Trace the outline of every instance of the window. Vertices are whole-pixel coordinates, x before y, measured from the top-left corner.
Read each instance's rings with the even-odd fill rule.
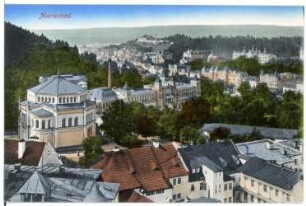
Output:
[[[255,196],[251,195],[251,202],[254,202],[254,197]]]
[[[229,203],[233,202],[232,201],[232,197],[229,197],[228,200]]]
[[[181,178],[178,178],[178,184],[181,184]]]
[[[172,199],[175,200],[176,200],[177,197],[176,194],[173,194]]]
[[[191,191],[194,191],[195,189],[194,185],[192,183],[191,187]]]
[[[229,183],[229,190],[232,190],[232,183]]]
[[[68,121],[68,126],[71,127],[72,127],[72,118],[69,118]]]
[[[62,98],[59,98],[59,103],[62,103]]]
[[[176,185],[176,178],[174,178],[173,181],[173,185]]]
[[[42,120],[42,129],[45,129],[45,120]]]
[[[290,194],[287,194],[286,200],[289,201],[290,201]]]
[[[148,191],[150,192],[146,192],[146,194],[147,196],[154,195],[154,191]]]
[[[39,122],[40,121],[36,120],[36,128],[39,128]]]
[[[178,193],[177,195],[177,199],[181,199],[181,193]]]
[[[51,120],[48,120],[48,128],[51,128]]]
[[[52,103],[56,102],[55,101],[54,96],[52,99]]]
[[[254,180],[251,180],[251,186],[254,187]]]
[[[264,185],[263,188],[264,192],[267,192],[267,185]]]
[[[217,186],[215,186],[215,193],[217,193]]]
[[[278,196],[279,192],[280,191],[276,189],[275,192],[275,196]]]
[[[221,191],[221,185],[219,185],[219,194]]]
[[[203,181],[201,184],[200,182],[200,190],[206,190],[206,185]]]
[[[62,120],[62,127],[66,127],[66,119],[64,117]]]
[[[224,203],[227,203],[227,198],[224,198]]]
[[[78,126],[78,117],[75,117],[74,121],[74,125],[77,126]]]
[[[227,184],[225,182],[224,187],[224,191],[227,191]]]
[[[156,193],[157,194],[165,193],[164,192],[163,188],[162,190],[157,190]]]

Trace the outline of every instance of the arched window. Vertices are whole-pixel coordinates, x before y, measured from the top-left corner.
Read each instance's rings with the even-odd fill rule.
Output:
[[[32,118],[32,126],[34,129],[35,124],[34,126],[34,120]]]
[[[70,100],[70,102],[73,102],[73,97],[71,97]]]
[[[62,127],[66,127],[66,119],[64,117],[62,120]]]
[[[52,103],[56,102],[55,101],[54,96],[52,99]]]
[[[76,97],[74,95],[74,102],[76,102]]]
[[[45,129],[45,120],[42,120],[42,129]]]
[[[50,96],[48,101],[50,104],[51,100],[51,99]]]
[[[40,121],[36,120],[36,128],[39,128],[39,122]]]
[[[47,97],[45,97],[45,102],[47,102]]]
[[[69,98],[68,96],[66,102],[69,103]]]
[[[63,98],[63,103],[67,102],[66,101],[66,98],[64,96]]]
[[[48,128],[51,128],[51,120],[49,118],[48,123]]]
[[[37,101],[40,102],[40,98],[39,95]]]
[[[72,127],[72,118],[69,118],[68,121],[68,126],[71,127]]]
[[[74,120],[74,125],[77,126],[78,126],[78,117],[75,117]]]
[[[59,101],[59,103],[62,103],[62,98],[60,96]]]

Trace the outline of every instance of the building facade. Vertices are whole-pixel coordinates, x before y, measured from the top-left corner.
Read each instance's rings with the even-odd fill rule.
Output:
[[[71,82],[60,76],[53,76],[52,78],[32,88],[27,90],[27,100],[20,103],[19,109],[20,113],[19,120],[19,131],[20,139],[30,140],[29,139],[40,141],[48,142],[55,148],[81,145],[83,140],[84,139],[89,136],[94,136],[96,133],[95,116],[96,108],[95,103],[89,100],[87,92],[85,89]]]
[[[240,202],[257,203],[299,203],[303,202],[303,181],[299,172],[270,163],[258,158],[254,157],[245,163],[242,167],[238,169],[240,171],[239,184],[241,189],[240,194]]]

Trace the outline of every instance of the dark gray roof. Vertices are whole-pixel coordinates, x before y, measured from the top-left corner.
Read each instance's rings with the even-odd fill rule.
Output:
[[[115,99],[113,100],[117,99],[116,93],[111,89],[106,87],[99,87],[101,88],[97,88],[90,90],[90,99],[93,100],[95,99],[98,100],[102,101],[104,99]]]
[[[189,176],[189,182],[193,182],[203,180],[204,182],[205,178],[202,172],[197,172],[199,173],[190,173]]]
[[[60,76],[54,76],[46,81],[30,89],[30,91],[31,91],[36,94],[53,95],[59,95],[76,94],[80,94],[85,92],[85,89],[71,82]]]
[[[41,117],[48,117],[53,116],[53,113],[50,112],[44,109],[41,109],[33,111],[31,113],[36,116]]]
[[[252,126],[239,125],[229,124],[217,123],[213,123],[211,124],[204,124],[204,125],[201,130],[204,131],[211,132],[215,130],[216,128],[223,127],[229,128],[231,132],[231,134],[240,135],[250,135],[255,130],[259,132],[263,137],[275,139],[290,139],[297,134],[297,133],[299,131],[291,129],[275,128]]]
[[[275,186],[279,187],[286,190],[291,190],[296,183],[300,180],[300,173],[296,171],[291,170],[287,168],[276,165],[266,162],[266,161],[259,158],[253,157],[242,166],[236,170],[239,172],[241,172],[244,174]]]
[[[226,174],[223,174],[223,178],[224,182],[233,180],[234,182],[234,180],[235,179],[230,176]]]
[[[237,169],[241,164],[238,157],[239,154],[235,146],[232,141],[226,141],[222,142],[210,143],[205,144],[195,145],[188,146],[184,148],[179,148],[178,150],[186,165],[190,171],[193,169],[197,168],[201,165],[204,164],[215,171],[223,171],[227,173],[231,173]]]

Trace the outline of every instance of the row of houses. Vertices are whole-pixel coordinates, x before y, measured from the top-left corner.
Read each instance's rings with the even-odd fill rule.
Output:
[[[17,140],[5,140],[6,147],[11,149],[5,151],[5,201],[22,202],[28,201],[39,202],[52,202],[56,201],[71,202],[188,202],[218,202],[227,203],[238,202],[297,203],[303,201],[303,186],[302,173],[271,161],[267,161],[258,157],[241,153],[239,147],[231,141],[226,141],[196,145],[181,145],[175,142],[162,144],[158,142],[154,142],[149,146],[131,149],[116,150],[104,153],[98,162],[90,169],[66,168],[59,159],[53,158],[53,162],[40,163],[49,153],[56,153],[45,143],[29,141],[23,143]]]
[[[264,74],[263,72],[258,76],[252,76],[244,72],[232,69],[226,68],[220,68],[216,67],[212,68],[206,68],[204,67],[201,71],[201,76],[209,79],[215,81],[221,81],[229,85],[233,85],[237,88],[243,82],[248,82],[251,88],[255,88],[259,83],[265,83],[269,89],[273,92],[278,92],[283,93],[289,91],[291,91],[303,93],[303,83],[302,78],[297,75],[290,73],[285,73],[277,74],[279,73],[269,74]]]

